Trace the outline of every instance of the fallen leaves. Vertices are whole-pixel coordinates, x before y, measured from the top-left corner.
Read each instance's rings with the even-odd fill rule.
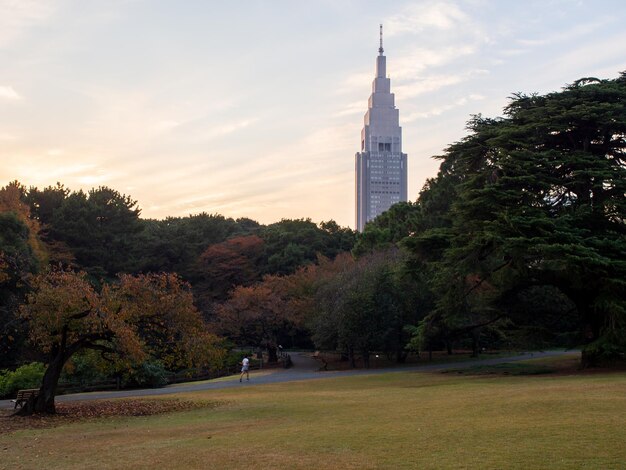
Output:
[[[12,416],[12,410],[0,410],[0,434],[3,434],[25,429],[34,429],[54,427],[75,422],[114,417],[135,417],[185,411],[201,408],[216,407],[220,403],[207,401],[194,401],[175,399],[119,399],[115,400],[103,400],[67,403],[56,403],[57,415]]]

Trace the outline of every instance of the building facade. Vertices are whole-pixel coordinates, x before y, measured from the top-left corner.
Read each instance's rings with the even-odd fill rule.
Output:
[[[376,61],[376,74],[372,86],[372,93],[368,102],[368,109],[364,117],[364,126],[361,132],[361,151],[355,155],[356,199],[356,230],[362,232],[366,223],[372,220],[398,202],[407,200],[407,155],[402,152],[402,130],[399,124],[399,111],[395,106],[394,94],[390,90],[390,80],[386,75],[386,58],[383,54],[382,29],[381,24],[379,54]]]

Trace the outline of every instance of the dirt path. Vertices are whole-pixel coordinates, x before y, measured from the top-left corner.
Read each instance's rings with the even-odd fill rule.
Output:
[[[579,351],[547,351],[523,353],[513,356],[488,359],[480,359],[460,362],[419,365],[410,365],[381,369],[366,369],[322,372],[318,371],[319,363],[307,353],[290,353],[294,366],[289,369],[278,369],[269,374],[259,375],[251,374],[251,381],[240,383],[237,376],[230,379],[171,385],[162,388],[95,392],[61,395],[56,398],[58,402],[150,396],[164,395],[188,392],[236,387],[245,387],[265,384],[289,382],[293,381],[364,375],[371,375],[398,372],[409,372],[430,371],[465,368],[477,365],[490,365],[552,356],[581,354]],[[0,408],[13,408],[13,403],[9,400],[0,400]]]

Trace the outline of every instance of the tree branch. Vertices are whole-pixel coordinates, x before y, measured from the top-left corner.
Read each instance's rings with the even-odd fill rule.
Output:
[[[466,297],[479,287],[488,279],[486,278],[481,278],[479,282],[478,282],[467,291],[464,295],[464,297]],[[501,265],[493,269],[489,274],[491,275],[502,269],[511,263],[511,260],[508,260]]]

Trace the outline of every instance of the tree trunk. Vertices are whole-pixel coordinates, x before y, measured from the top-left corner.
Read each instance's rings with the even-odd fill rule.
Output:
[[[38,397],[31,397],[20,409],[16,414],[22,416],[28,416],[37,413],[56,414],[55,401],[56,391],[59,379],[66,359],[63,352],[58,352],[50,362],[45,372],[39,392]]]
[[[476,330],[475,329],[472,333],[472,352],[471,357],[478,357],[480,353],[480,344],[479,340],[480,336],[480,332]]]
[[[370,364],[370,355],[368,351],[363,351],[362,355],[364,368],[368,368],[369,370]]]
[[[408,355],[407,351],[401,348],[398,348],[396,351],[396,362],[401,364],[406,362],[407,355]]]
[[[584,344],[590,344],[597,340],[601,336],[602,321],[602,317],[591,307],[591,303],[595,297],[593,292],[584,289],[574,290],[559,286],[561,289],[574,303],[582,321],[582,334],[584,338]],[[584,369],[586,368],[599,366],[601,363],[601,351],[597,348],[590,349],[583,346],[581,357],[580,368]]]
[[[60,352],[50,363],[44,375],[39,395],[35,405],[34,411],[37,413],[50,413],[52,414],[56,412],[55,405],[55,399],[58,383],[65,361],[64,353]]]
[[[583,349],[581,355],[581,359],[580,368],[583,369],[595,367],[599,365],[599,361],[598,357],[597,352],[591,352],[587,350]]]
[[[350,363],[351,368],[356,368],[356,364],[354,352],[352,348],[349,348],[348,351],[348,356]]]
[[[268,358],[268,362],[270,363],[274,363],[278,362],[277,351],[277,347],[269,343],[267,345]]]

